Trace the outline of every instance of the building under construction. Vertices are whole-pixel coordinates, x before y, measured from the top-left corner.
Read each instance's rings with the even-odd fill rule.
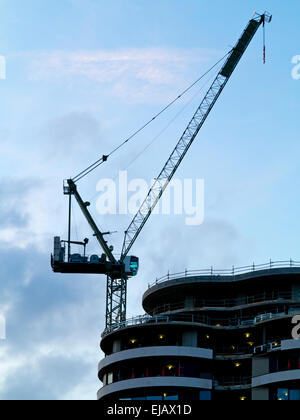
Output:
[[[63,240],[59,237],[55,238],[51,264],[54,272],[103,275],[107,276],[107,293],[105,330],[101,346],[107,357],[99,366],[99,377],[105,386],[99,392],[99,399],[164,399],[185,400],[238,399],[242,400],[259,399],[298,399],[299,383],[299,341],[290,341],[291,317],[300,312],[299,278],[300,268],[291,262],[289,267],[253,267],[242,272],[198,274],[194,273],[159,282],[145,293],[143,303],[147,316],[126,322],[127,279],[138,274],[139,258],[129,254],[148,220],[228,83],[259,28],[271,22],[272,16],[266,12],[261,15],[255,13],[235,45],[224,57],[146,124],[107,155],[103,156],[73,178],[64,183],[64,193],[69,199],[68,239]],[[107,163],[111,155],[117,152],[170,107],[203,78],[216,68],[217,75],[152,186],[140,208],[125,232],[120,259],[114,255],[114,248],[105,237],[111,232],[104,232],[98,227],[89,210],[90,203],[82,199],[76,184],[101,165]],[[101,249],[102,254],[87,257],[85,252],[90,238],[74,242],[71,236],[73,198],[75,199]],[[83,254],[74,254],[71,249],[74,244],[83,247]],[[265,63],[265,44],[262,57]]]
[[[261,266],[252,266],[223,273],[209,270],[201,272],[186,272],[173,277],[169,275],[155,283],[143,296],[143,305],[146,315],[124,322],[116,329],[106,330],[102,338],[101,347],[106,356],[99,366],[99,378],[103,385],[98,394],[98,400],[110,402],[125,400],[170,400],[185,401],[200,400],[235,401],[266,400],[300,400],[300,340],[292,340],[293,319],[300,314],[300,263],[290,262],[271,263]]]

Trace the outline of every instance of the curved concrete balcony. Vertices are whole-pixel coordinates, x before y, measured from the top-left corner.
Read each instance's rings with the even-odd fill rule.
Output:
[[[160,388],[164,389],[171,388],[191,389],[208,390],[212,390],[212,380],[202,379],[197,378],[175,377],[157,377],[153,378],[150,377],[146,378],[141,378],[128,380],[115,383],[108,385],[101,389],[98,393],[98,401],[113,394],[124,391],[128,391],[136,389],[143,389]]]
[[[208,349],[189,347],[169,346],[171,347],[154,347],[138,348],[119,352],[112,355],[108,356],[99,363],[99,375],[101,376],[104,369],[116,363],[123,362],[136,359],[162,357],[184,357],[211,360],[213,359],[213,351]]]
[[[285,382],[294,381],[300,380],[300,369],[296,369],[298,370],[292,370],[280,372],[273,373],[253,378],[252,381],[252,387],[255,388],[273,384]]]
[[[265,313],[255,317],[225,318],[219,319],[215,319],[208,316],[200,315],[196,314],[182,313],[167,315],[155,316],[153,317],[149,315],[139,316],[115,325],[111,328],[104,331],[101,338],[105,338],[110,335],[118,332],[122,330],[141,326],[148,327],[152,327],[159,324],[188,325],[203,327],[208,327],[214,329],[239,329],[255,327],[258,325],[272,322],[276,320],[286,319],[300,314],[300,303],[292,305],[288,313],[281,312],[275,313]]]
[[[290,339],[292,340],[285,340],[281,342],[281,351],[299,350],[300,350],[300,339],[296,340],[294,339]]]

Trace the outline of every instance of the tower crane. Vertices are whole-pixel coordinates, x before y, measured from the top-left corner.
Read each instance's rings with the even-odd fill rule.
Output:
[[[155,180],[146,197],[125,233],[121,257],[117,260],[113,254],[113,247],[108,245],[104,236],[108,233],[103,233],[97,225],[88,209],[90,203],[83,200],[80,195],[76,184],[82,177],[88,174],[102,163],[107,161],[109,156],[104,156],[76,177],[64,182],[64,194],[69,196],[69,219],[68,240],[61,241],[60,237],[54,237],[54,252],[51,256],[51,264],[54,272],[66,273],[103,274],[107,276],[106,327],[106,331],[111,331],[126,319],[127,280],[137,275],[139,267],[139,261],[138,257],[128,255],[135,242],[191,146],[234,71],[260,26],[271,22],[272,16],[266,12],[262,15],[255,13],[254,17],[250,20],[234,48],[228,54],[226,60],[170,156],[159,175]],[[71,240],[71,204],[74,196],[82,212],[90,226],[103,252],[101,257],[94,255],[89,258],[85,256],[85,251],[88,239],[81,242],[75,242]],[[84,255],[78,254],[71,254],[71,247],[73,243],[84,246]],[[265,59],[265,46],[264,48],[264,61]]]

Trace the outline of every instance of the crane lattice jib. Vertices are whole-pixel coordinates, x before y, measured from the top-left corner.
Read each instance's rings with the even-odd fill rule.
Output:
[[[265,22],[265,15],[251,20],[235,47],[231,51],[224,65],[220,71],[179,141],[170,157],[159,175],[156,179],[147,196],[126,232],[122,250],[122,254],[121,261],[127,255],[154,209],[170,182],[196,137],[209,114],[219,97],[251,41],[261,24]]]

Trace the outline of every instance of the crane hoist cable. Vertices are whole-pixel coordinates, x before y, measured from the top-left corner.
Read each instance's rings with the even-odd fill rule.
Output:
[[[266,64],[266,24],[264,20],[263,25],[263,63]]]
[[[92,172],[105,162],[114,154],[140,133],[154,121],[166,111],[180,99],[196,85],[207,75],[216,67],[222,62],[232,53],[232,48],[219,60],[209,69],[193,83],[187,88],[177,97],[166,106],[158,113],[151,119],[124,141],[117,147],[108,155],[104,155],[99,159],[76,176],[72,179],[75,183],[79,181]]]
[[[211,80],[215,77],[215,73],[213,73],[211,77],[206,81],[180,110],[168,123],[165,127],[161,129],[159,133],[155,135],[155,137],[151,139],[151,140],[128,164],[123,170],[126,171],[157,141],[179,117],[194,101],[199,95]],[[99,194],[99,192],[98,192],[88,199],[90,200],[88,201],[93,201]],[[116,181],[117,181],[119,174],[118,174],[113,178],[115,182]],[[219,69],[217,69],[218,73]]]
[[[215,76],[215,74],[213,74],[201,87],[192,97],[168,123],[142,150],[131,160],[124,170],[127,170],[151,147],[166,131],[178,118],[193,102],[199,95],[207,85]],[[116,175],[115,179],[116,181],[117,177]]]
[[[73,221],[75,233],[75,237],[77,242],[79,241],[78,228],[76,214],[75,209],[72,203],[71,209],[73,217]]]

